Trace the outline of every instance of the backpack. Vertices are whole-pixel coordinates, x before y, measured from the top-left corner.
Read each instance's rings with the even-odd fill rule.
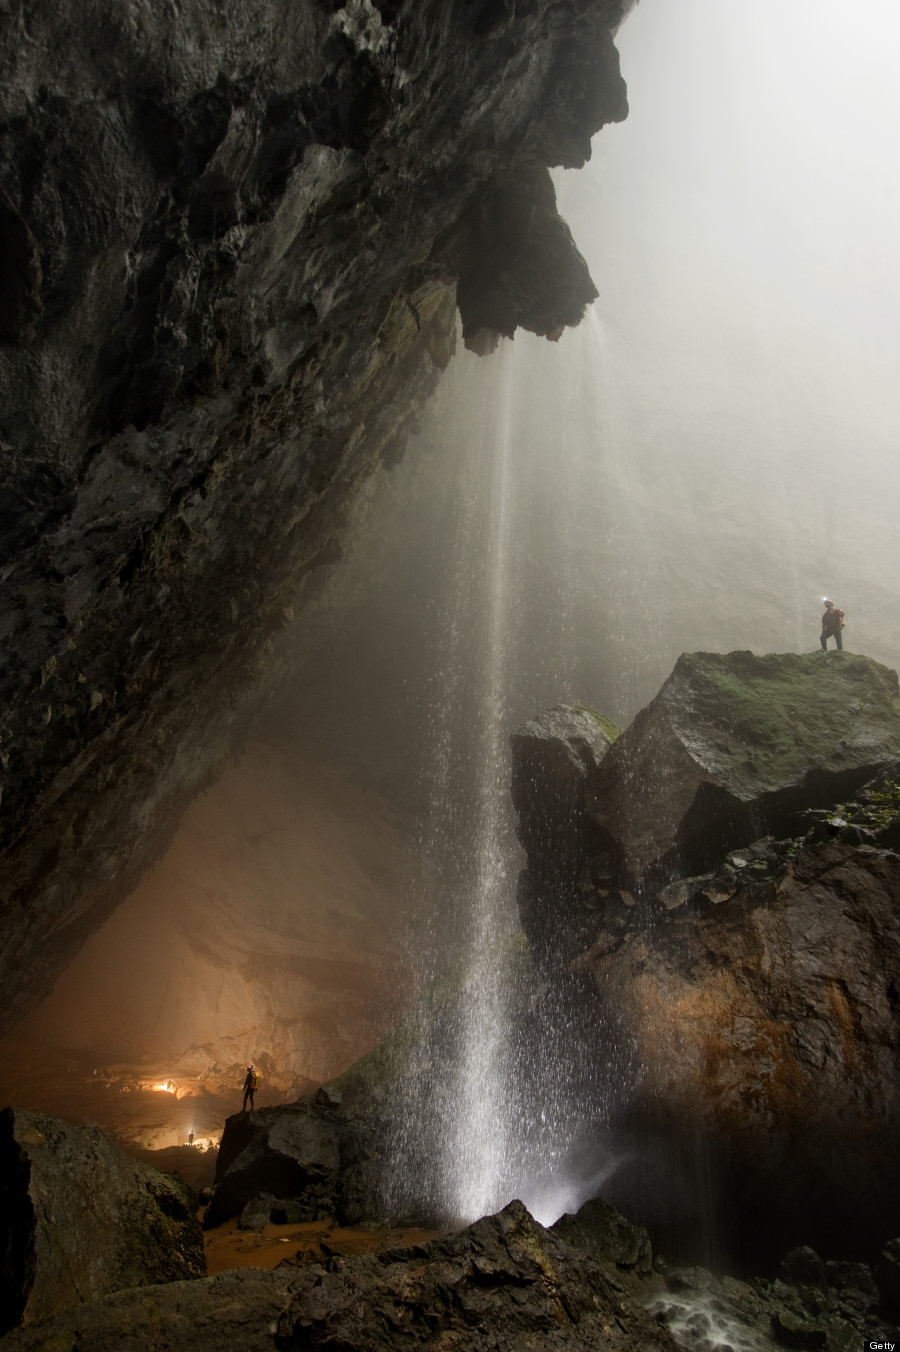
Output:
[[[250,1088],[255,1090],[259,1087],[260,1079],[260,1074],[255,1070],[250,1073],[249,1079],[250,1081]]]

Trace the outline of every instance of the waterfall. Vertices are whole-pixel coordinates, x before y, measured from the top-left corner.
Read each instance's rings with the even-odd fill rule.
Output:
[[[433,583],[431,676],[426,697],[432,755],[420,849],[426,864],[421,885],[430,919],[412,957],[429,996],[411,1047],[413,1082],[397,1130],[395,1203],[469,1221],[518,1197],[548,1222],[595,1190],[613,1164],[602,1130],[618,1048],[590,1046],[573,1009],[571,992],[548,990],[537,976],[518,920],[516,886],[525,859],[517,843],[510,799],[510,733],[551,702],[593,695],[615,637],[606,624],[593,636],[584,615],[596,613],[601,582],[584,567],[585,540],[607,538],[623,485],[615,485],[615,404],[603,398],[605,343],[602,321],[595,315],[553,349],[523,334],[488,359],[459,354],[439,397],[427,433],[442,460],[423,473],[439,476],[442,502],[426,504],[441,551],[440,577]],[[534,374],[550,360],[556,384],[550,395]]]
[[[471,455],[485,455],[491,465],[484,504],[487,534],[484,540],[481,566],[471,567],[472,559],[462,560],[463,585],[471,602],[481,589],[482,626],[476,631],[482,652],[474,709],[480,751],[474,770],[472,792],[474,806],[471,881],[466,883],[463,922],[467,934],[456,1094],[458,1108],[443,1143],[442,1173],[459,1217],[471,1220],[496,1209],[501,1200],[505,1167],[512,1146],[508,1078],[509,1026],[508,949],[514,925],[510,891],[512,850],[504,790],[508,777],[508,753],[503,731],[508,717],[508,667],[512,649],[510,628],[516,612],[511,576],[512,486],[512,373],[510,344],[504,344],[497,360],[499,390],[480,444],[472,444]],[[470,515],[476,510],[482,474],[468,472],[464,497]],[[456,636],[471,643],[472,633]]]

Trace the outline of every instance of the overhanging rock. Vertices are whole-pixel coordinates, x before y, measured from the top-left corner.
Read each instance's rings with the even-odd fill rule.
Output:
[[[455,344],[455,285],[474,307],[465,324],[483,337],[523,324],[549,336],[578,319],[594,287],[554,204],[547,166],[583,164],[594,132],[628,110],[611,33],[628,7],[624,0],[535,0],[531,3],[267,0],[244,6],[181,0],[175,13],[107,1],[37,0],[4,14],[0,64],[0,456],[4,476],[0,496],[0,900],[2,1024],[17,1020],[163,849],[184,807],[221,764],[263,678],[274,680],[290,646],[277,638],[311,570],[331,557],[362,485],[381,465],[395,463]],[[487,310],[472,303],[473,287],[490,295]]]

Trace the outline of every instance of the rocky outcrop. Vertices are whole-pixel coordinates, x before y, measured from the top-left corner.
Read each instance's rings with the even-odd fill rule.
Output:
[[[805,655],[738,652],[729,654],[684,654],[655,699],[641,711],[591,778],[587,793],[588,812],[608,836],[624,881],[633,886],[698,872],[718,861],[727,850],[746,845],[767,833],[786,834],[790,815],[801,808],[827,806],[852,793],[900,750],[900,693],[896,673],[863,656],[842,653]]]
[[[521,874],[518,885],[518,905],[522,924],[541,967],[552,966],[571,960],[581,949],[582,875],[587,861],[602,848],[602,836],[586,813],[585,786],[619,734],[617,727],[601,715],[584,707],[559,705],[517,728],[511,737],[512,767],[511,796],[519,818],[517,834],[528,858],[528,870]]]
[[[612,745],[587,781],[586,814],[591,827],[603,832],[602,848],[585,858],[588,828],[573,797],[570,826],[555,832],[560,873],[571,881],[563,894],[553,884],[553,853],[523,832],[530,863],[522,893],[561,953],[582,945],[568,967],[595,985],[594,1025],[610,1068],[600,1101],[643,1169],[621,1169],[609,1182],[611,1199],[664,1234],[666,1247],[691,1246],[699,1233],[728,1235],[735,1260],[760,1264],[808,1240],[839,1257],[873,1257],[892,1233],[900,1200],[900,1170],[892,1144],[900,1127],[900,1004],[896,976],[900,953],[900,787],[897,676],[863,657],[704,655],[683,656],[659,696]],[[545,796],[553,811],[561,796],[551,772]],[[568,755],[566,737],[560,735],[556,756]]]
[[[8,1108],[0,1116],[0,1253],[2,1260],[0,1331],[5,1332],[20,1322],[28,1324],[71,1307],[82,1307],[114,1291],[150,1283],[180,1282],[205,1276],[206,1268],[193,1194],[178,1181],[118,1152],[97,1128],[75,1128],[55,1118]]]
[[[242,1225],[252,1229],[271,1220],[314,1221],[333,1216],[344,1222],[385,1220],[377,1200],[385,1183],[376,1164],[366,1168],[373,1154],[372,1125],[342,1112],[340,1098],[321,1089],[315,1099],[247,1113],[238,1113],[227,1119],[216,1165],[216,1190],[203,1219],[207,1230],[238,1214]]]
[[[238,1345],[247,1352],[268,1352],[288,1348],[340,1347],[345,1352],[395,1352],[427,1346],[451,1346],[465,1352],[520,1352],[524,1346],[540,1352],[675,1352],[678,1344],[640,1304],[628,1298],[614,1275],[534,1222],[520,1202],[450,1237],[374,1255],[330,1259],[324,1264],[266,1272],[253,1270],[229,1272],[204,1281],[125,1293],[79,1311],[9,1335],[3,1344],[5,1352],[81,1344],[97,1352],[137,1352],[157,1346],[160,1327],[171,1352],[205,1352]]]
[[[550,336],[577,319],[594,289],[556,211],[545,166],[583,163],[593,131],[627,111],[610,32],[625,11],[622,0],[461,5],[307,1],[220,9],[188,0],[172,12],[41,0],[0,13],[0,455],[4,464],[0,507],[0,759],[4,1020],[11,1022],[47,989],[61,963],[130,888],[227,749],[265,666],[279,660],[278,637],[304,578],[332,555],[358,486],[383,462],[393,462],[454,346],[454,285],[464,298],[466,337],[509,332],[518,323]]]
[[[613,1207],[601,1198],[593,1198],[584,1203],[575,1214],[566,1214],[559,1218],[551,1228],[552,1233],[567,1243],[586,1252],[594,1261],[613,1267],[622,1278],[640,1279],[649,1277],[652,1271],[652,1248],[646,1228],[633,1225]]]
[[[612,949],[590,959],[589,967],[608,1013],[615,1010],[621,1037],[635,1049],[628,1115],[636,1127],[668,1140],[672,1157],[701,1148],[714,1160],[722,1212],[739,1210],[748,1236],[763,1229],[783,1248],[808,1236],[834,1252],[863,1253],[890,1233],[900,1200],[900,1170],[893,1145],[900,1125],[900,1005],[896,975],[900,952],[900,857],[891,851],[835,840],[800,844],[787,856],[760,851],[739,873],[726,900],[711,901],[702,892],[650,926],[631,929]]]

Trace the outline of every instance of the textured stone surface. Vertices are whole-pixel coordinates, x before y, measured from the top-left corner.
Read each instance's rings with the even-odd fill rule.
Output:
[[[129,1292],[81,1311],[9,1335],[2,1346],[12,1352],[41,1348],[43,1352],[68,1352],[78,1340],[94,1352],[147,1352],[158,1347],[161,1326],[170,1352],[201,1352],[235,1346],[247,1351],[328,1347],[348,1352],[401,1352],[405,1349],[453,1347],[466,1352],[640,1352],[674,1352],[678,1344],[639,1304],[628,1299],[612,1275],[538,1225],[519,1202],[502,1211],[449,1238],[357,1258],[338,1258],[308,1268],[226,1273],[202,1282]]]
[[[806,843],[765,877],[740,882],[727,902],[687,904],[652,925],[627,932],[617,947],[590,960],[590,968],[607,1011],[616,1010],[622,1037],[634,1047],[630,1113],[664,1134],[672,1155],[693,1150],[701,1139],[718,1165],[722,1208],[740,1207],[747,1232],[763,1226],[786,1245],[813,1236],[817,1244],[852,1258],[888,1235],[900,1201],[900,1170],[894,1145],[900,1124],[900,1004],[896,975],[900,958],[900,859],[895,853],[836,840]]]
[[[879,1294],[887,1308],[894,1313],[900,1312],[900,1239],[889,1240],[882,1252],[875,1268],[874,1278]]]
[[[656,698],[636,717],[591,778],[587,791],[588,811],[608,835],[619,856],[621,872],[632,884],[697,873],[717,862],[727,850],[746,845],[769,831],[783,831],[791,813],[802,807],[826,806],[855,790],[900,751],[900,703],[896,673],[867,658],[845,653],[801,655],[736,653],[683,655]]]
[[[660,695],[613,744],[588,781],[587,810],[596,829],[600,793],[606,808],[600,849],[573,807],[569,828],[548,838],[524,831],[529,867],[520,888],[562,956],[581,942],[568,971],[593,979],[595,1041],[609,1068],[599,1100],[637,1165],[612,1174],[608,1196],[625,1211],[655,1228],[668,1252],[696,1253],[697,1234],[727,1236],[736,1261],[762,1263],[810,1241],[840,1261],[873,1260],[892,1232],[900,1195],[900,1170],[892,1143],[900,1126],[900,1002],[896,975],[900,958],[900,856],[895,852],[900,814],[900,762],[893,758],[898,722],[895,674],[865,658],[738,655],[683,657]],[[545,813],[554,810],[560,795],[552,762],[548,762]],[[628,857],[642,885],[636,897],[622,885]],[[537,781],[523,809],[534,819],[542,795]],[[880,762],[882,768],[850,797],[842,794]],[[709,871],[680,876],[684,860],[706,863]],[[747,839],[753,824],[774,827],[781,834]]]
[[[552,1232],[565,1242],[586,1252],[594,1261],[613,1266],[621,1273],[637,1278],[648,1277],[652,1270],[652,1248],[647,1231],[642,1227],[633,1225],[613,1207],[601,1198],[593,1198],[584,1203],[575,1214],[564,1214],[552,1227]]]
[[[741,1348],[801,1347],[822,1349],[826,1352],[854,1352],[872,1342],[896,1342],[896,1332],[887,1313],[880,1310],[870,1294],[871,1275],[862,1264],[844,1264],[855,1268],[858,1285],[849,1282],[825,1287],[786,1284],[757,1277],[751,1282],[716,1276],[702,1268],[676,1269],[666,1272],[664,1289],[649,1301],[650,1310],[688,1352],[707,1352],[711,1346]]]
[[[519,815],[517,834],[528,858],[528,870],[519,878],[518,903],[523,927],[541,967],[568,961],[583,947],[580,925],[581,877],[589,858],[602,843],[599,832],[585,811],[585,785],[617,737],[619,730],[601,715],[582,707],[560,705],[519,727],[511,736],[512,765],[511,792],[513,804]]]
[[[0,457],[0,678],[2,795],[0,924],[5,934],[4,1019],[10,1021],[47,988],[59,966],[134,883],[247,718],[241,701],[280,652],[276,637],[309,570],[330,557],[356,489],[381,463],[393,461],[454,345],[454,283],[470,293],[488,238],[498,273],[474,281],[492,299],[474,324],[501,333],[517,322],[553,336],[594,292],[554,207],[544,165],[583,163],[592,131],[627,110],[609,30],[622,16],[620,0],[456,5],[268,0],[246,8],[189,0],[170,12],[148,4],[13,2],[0,15]],[[535,234],[523,231],[531,193]]]
[[[4,1332],[21,1321],[28,1323],[72,1306],[82,1306],[116,1290],[149,1283],[175,1282],[205,1276],[206,1268],[193,1195],[180,1182],[118,1152],[97,1128],[77,1128],[45,1115],[6,1109],[0,1116],[0,1253],[2,1260],[0,1327]]]
[[[247,1226],[254,1227],[257,1214],[266,1209],[266,1220],[273,1206],[258,1206],[251,1212],[246,1209],[263,1193],[278,1201],[292,1199],[303,1207],[303,1221],[340,1213],[342,1198],[341,1164],[346,1161],[352,1128],[338,1110],[319,1103],[305,1102],[234,1115],[226,1121],[219,1152],[216,1175],[216,1190],[203,1222],[208,1229],[233,1216],[247,1214]]]

